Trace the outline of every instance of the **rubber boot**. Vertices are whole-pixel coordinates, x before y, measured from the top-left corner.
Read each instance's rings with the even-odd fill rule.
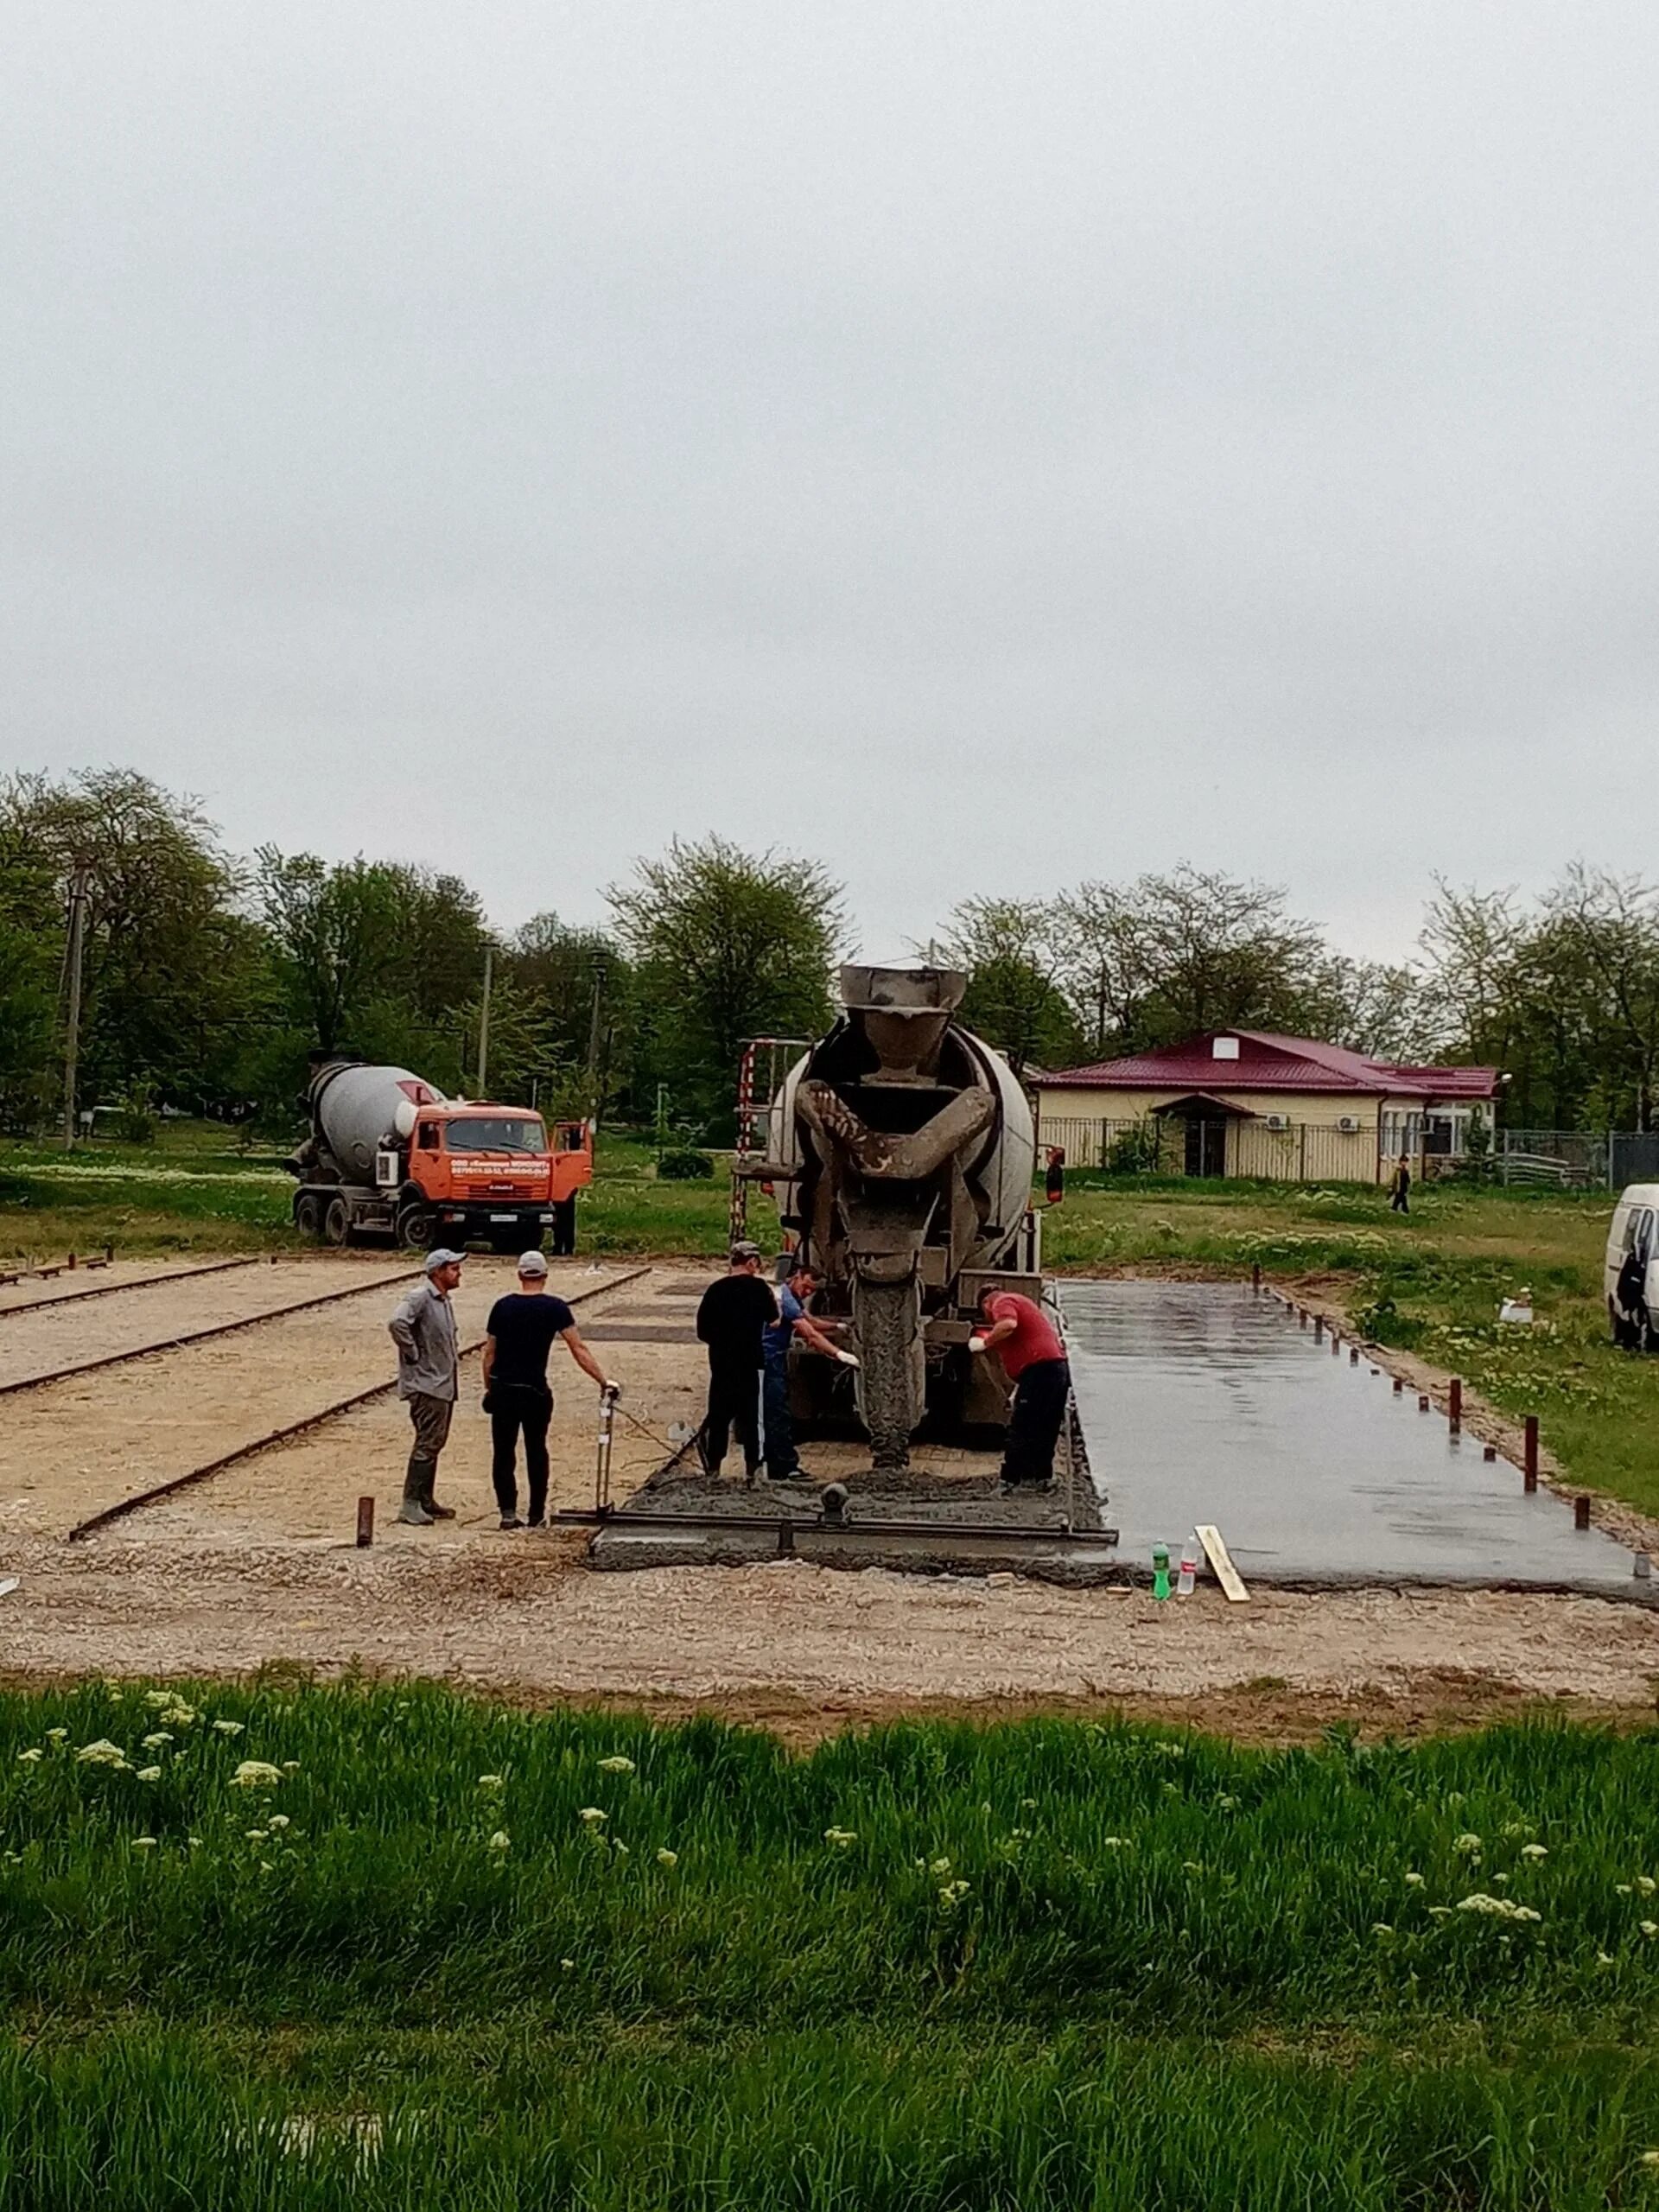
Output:
[[[435,1521],[456,1518],[455,1510],[439,1503],[434,1495],[436,1471],[436,1462],[428,1462],[424,1464],[424,1485],[420,1502],[429,1519]]]
[[[408,1464],[402,1501],[396,1518],[399,1522],[416,1526],[430,1526],[434,1516],[425,1509],[424,1497],[434,1478],[434,1471],[429,1464],[412,1456]]]

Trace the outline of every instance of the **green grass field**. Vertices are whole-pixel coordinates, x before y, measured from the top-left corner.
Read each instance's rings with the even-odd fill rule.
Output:
[[[1258,1751],[1135,1727],[1032,1722],[987,1732],[929,1723],[836,1738],[798,1761],[771,1738],[704,1721],[673,1729],[599,1714],[514,1713],[434,1691],[276,1684],[252,1690],[105,1687],[0,1698],[0,1971],[11,2032],[0,2058],[0,2202],[35,2207],[336,2207],[852,2208],[1582,2207],[1658,2202],[1659,2135],[1659,1738],[1537,1726],[1424,1745]]]
[[[1065,1205],[1045,1217],[1046,1262],[1058,1272],[1175,1266],[1241,1273],[1256,1261],[1273,1279],[1318,1279],[1376,1341],[1407,1348],[1466,1382],[1508,1414],[1538,1413],[1548,1444],[1576,1481],[1659,1516],[1659,1364],[1613,1349],[1601,1296],[1601,1258],[1612,1200],[1599,1194],[1525,1194],[1451,1186],[1419,1188],[1408,1218],[1390,1215],[1384,1193],[1367,1187],[1127,1181],[1073,1177]],[[207,1254],[296,1245],[288,1218],[291,1184],[273,1155],[240,1153],[223,1130],[181,1123],[147,1149],[99,1143],[70,1157],[43,1147],[0,1147],[0,1260],[57,1257],[112,1243],[125,1254]],[[588,1252],[717,1256],[725,1243],[729,1189],[723,1173],[704,1184],[658,1181],[649,1147],[614,1133],[601,1138],[595,1184],[582,1202],[580,1243]],[[1495,1316],[1503,1296],[1524,1282],[1533,1288],[1540,1322],[1529,1332],[1499,1327]],[[763,1233],[776,1222],[757,1193],[753,1217]]]

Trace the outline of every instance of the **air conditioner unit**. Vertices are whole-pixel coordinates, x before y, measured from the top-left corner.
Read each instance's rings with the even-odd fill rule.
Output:
[[[1281,1113],[1270,1113],[1265,1118],[1265,1126],[1268,1131],[1275,1133],[1283,1133],[1288,1130],[1290,1124],[1289,1116]]]
[[[1362,1125],[1359,1118],[1352,1116],[1344,1116],[1339,1117],[1337,1125],[1339,1131],[1345,1135],[1354,1135],[1359,1133]]]

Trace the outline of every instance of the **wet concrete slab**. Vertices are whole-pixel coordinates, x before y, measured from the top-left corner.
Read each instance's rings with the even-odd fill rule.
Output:
[[[1443,1414],[1420,1412],[1415,1393],[1394,1394],[1391,1378],[1315,1339],[1278,1298],[1229,1285],[1068,1280],[1060,1286],[1079,1414],[1096,1483],[1103,1489],[1125,1564],[1145,1568],[1155,1541],[1178,1548],[1200,1522],[1218,1525],[1243,1575],[1283,1584],[1424,1583],[1564,1589],[1653,1602],[1655,1583],[1635,1578],[1633,1554],[1599,1529],[1576,1530],[1570,1505],[1546,1490],[1525,1495],[1519,1468],[1502,1459],[1488,1464],[1475,1437],[1452,1438]]]

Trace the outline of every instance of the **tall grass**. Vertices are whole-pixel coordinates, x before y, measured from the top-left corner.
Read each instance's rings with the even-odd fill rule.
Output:
[[[0,1702],[0,2204],[44,2208],[455,2207],[976,2212],[977,2208],[1585,2206],[1646,2202],[1658,2139],[1659,1739],[1536,1725],[1408,1748],[1332,1738],[1316,1748],[1265,1751],[1128,1726],[905,1726],[835,1739],[799,1761],[767,1737],[704,1722],[666,1729],[609,1715],[524,1712],[352,1681],[329,1688],[99,1685]]]

